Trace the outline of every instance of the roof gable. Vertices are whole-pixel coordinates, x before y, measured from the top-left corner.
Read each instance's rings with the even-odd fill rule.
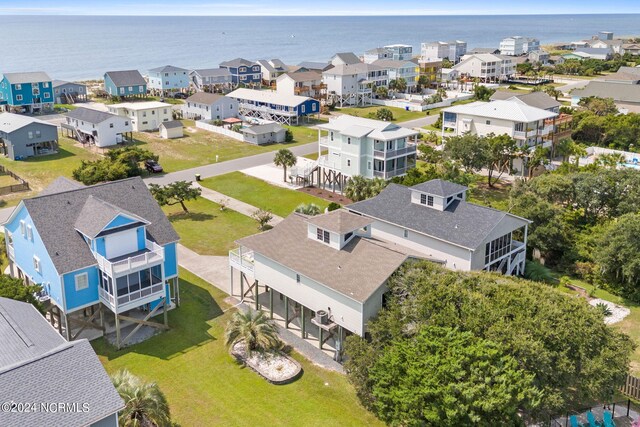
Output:
[[[46,72],[17,72],[15,73],[4,73],[3,77],[4,76],[10,84],[23,84],[30,83],[51,82],[51,79]]]
[[[108,71],[104,74],[118,87],[125,86],[134,86],[147,85],[145,80],[138,70],[125,70],[123,71]]]

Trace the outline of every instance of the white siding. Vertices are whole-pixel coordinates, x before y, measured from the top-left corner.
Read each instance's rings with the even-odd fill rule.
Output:
[[[137,231],[135,228],[108,235],[105,238],[105,243],[106,257],[109,259],[131,253],[138,251]]]

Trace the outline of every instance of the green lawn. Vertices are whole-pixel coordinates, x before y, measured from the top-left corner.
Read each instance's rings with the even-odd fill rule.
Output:
[[[301,192],[272,185],[262,180],[244,174],[240,172],[234,172],[206,179],[200,183],[204,186],[254,206],[268,210],[281,217],[285,217],[292,213],[297,206],[302,203],[314,203],[323,209],[328,205],[327,201]]]
[[[114,98],[110,97],[104,98],[95,96],[90,99],[93,103],[94,102],[102,103],[108,105],[129,102],[139,102],[160,101],[160,97],[156,96],[147,96],[143,98],[138,98],[134,97],[122,100],[118,97]],[[177,105],[184,104],[186,101],[169,97],[165,97],[162,102],[170,104]]]
[[[95,160],[101,156],[88,150],[79,145],[76,141],[60,136],[59,139],[59,149],[58,153],[45,156],[31,157],[23,161],[13,161],[2,156],[0,158],[0,164],[24,179],[28,181],[32,191],[26,192],[14,193],[10,195],[2,196],[1,199],[6,201],[9,206],[17,204],[23,198],[32,197],[46,187],[52,181],[60,176],[65,176],[71,178],[73,170],[79,166],[82,160]]]
[[[336,109],[336,112],[356,116],[367,118],[370,113],[374,113],[383,108],[387,108],[393,112],[394,121],[400,122],[412,120],[421,118],[425,116],[425,112],[407,111],[403,109],[394,107],[374,106],[369,106],[367,107],[348,107]]]
[[[481,205],[490,207],[496,209],[505,211],[509,211],[509,192],[511,188],[511,183],[507,181],[498,181],[493,187],[489,187],[487,183],[487,178],[484,176],[475,175],[475,182],[470,184],[470,190],[468,193],[468,201]]]
[[[318,152],[317,152],[302,156],[304,157],[313,160],[317,160],[319,156]],[[322,155],[326,155],[328,152],[328,150],[323,150],[322,153]]]
[[[228,209],[221,211],[219,205],[204,198],[199,198],[195,201],[185,202],[190,213],[185,215],[179,205],[162,207],[173,226],[181,237],[181,243],[201,255],[213,255],[222,256],[227,255],[228,251],[236,247],[234,240],[259,232],[257,222],[251,218],[232,210]]]
[[[145,380],[156,382],[167,396],[173,420],[183,426],[225,425],[278,426],[298,425],[303,426],[377,426],[383,424],[360,406],[353,388],[344,376],[315,366],[297,354],[293,356],[302,364],[304,372],[301,378],[291,384],[283,386],[271,385],[251,370],[237,364],[224,346],[224,328],[234,310],[223,313],[229,306],[223,302],[225,294],[186,271],[181,269],[180,292],[182,305],[168,314],[171,330],[119,352],[102,338],[91,343],[109,374],[125,368]]]
[[[294,134],[294,141],[290,143],[274,144],[258,146],[239,141],[217,134],[196,128],[193,120],[182,120],[185,126],[184,137],[168,140],[160,138],[158,132],[138,132],[133,134],[137,144],[159,155],[159,161],[167,173],[191,168],[216,162],[216,155],[220,162],[277,150],[283,148],[289,148],[318,140],[316,130],[305,127],[291,127]]]

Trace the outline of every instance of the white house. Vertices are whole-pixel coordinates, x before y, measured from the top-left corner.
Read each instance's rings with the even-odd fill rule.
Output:
[[[277,123],[272,122],[259,125],[255,125],[242,128],[241,132],[243,135],[244,141],[256,145],[261,145],[273,143],[281,143],[286,141],[286,129]]]
[[[160,137],[164,139],[171,139],[180,138],[184,136],[183,131],[183,126],[181,121],[177,120],[170,121],[164,122],[160,124],[159,129]]]
[[[359,175],[369,178],[381,178],[387,180],[393,177],[404,175],[407,170],[415,166],[416,158],[417,137],[419,132],[388,122],[346,115],[342,115],[324,124],[318,125],[319,131],[319,151],[318,166],[322,171],[321,175],[323,184],[337,184],[341,189],[348,178],[355,175]],[[326,150],[327,154],[321,154]]]
[[[388,71],[387,72],[389,82],[400,79],[401,78],[405,80],[407,87],[407,92],[414,92],[420,73],[420,69],[416,60],[399,60],[379,59],[372,63]]]
[[[467,53],[467,42],[459,40],[455,40],[453,41],[445,42],[441,41],[431,42],[425,42],[421,44],[421,60],[425,62],[440,61],[444,59],[448,59],[455,64],[455,63],[459,62],[460,58]]]
[[[198,120],[222,120],[233,117],[237,117],[238,113],[238,101],[234,99],[223,95],[204,92],[198,92],[188,98],[182,106],[183,117]]]
[[[456,64],[453,69],[458,71],[460,75],[477,78],[484,82],[497,82],[507,79],[515,73],[515,63],[510,57],[491,54],[473,54],[463,56],[460,63]]]
[[[558,115],[558,113],[530,106],[520,99],[514,97],[506,100],[497,100],[490,102],[476,102],[454,106],[443,109],[443,116],[442,135],[445,136],[445,130],[452,130],[456,136],[468,133],[485,136],[491,133],[497,135],[506,134],[516,140],[519,146],[527,146],[532,147],[539,144],[549,144],[554,130],[554,120]]]
[[[315,98],[320,98],[326,96],[326,87],[322,81],[322,76],[321,72],[315,71],[299,71],[297,72],[283,74],[278,77],[276,81],[276,85],[277,91],[287,94],[294,95],[309,96]]]
[[[348,210],[372,219],[372,237],[409,248],[421,254],[424,258],[439,260],[449,269],[464,271],[480,270],[495,271],[508,275],[524,273],[526,254],[526,238],[529,221],[506,212],[466,202],[466,186],[436,179],[410,187],[390,183],[377,197],[349,205]],[[519,231],[523,241],[516,241],[514,233]]]
[[[345,65],[351,65],[356,64],[361,62],[357,55],[352,52],[341,52],[343,53],[338,53],[334,55],[331,59],[330,63],[334,66]]]
[[[112,114],[92,109],[80,107],[70,111],[65,116],[65,121],[61,125],[62,133],[74,138],[83,143],[94,144],[99,147],[106,147],[118,144],[123,142],[125,138],[132,139],[132,127],[131,120],[127,118]]]
[[[108,108],[110,113],[129,118],[134,130],[139,132],[143,131],[158,130],[160,123],[173,120],[172,109],[171,104],[155,101],[148,102],[125,103],[109,105]]]
[[[261,67],[262,75],[262,79],[263,83],[267,85],[271,85],[275,83],[277,78],[281,75],[287,72],[288,68],[281,60],[277,59],[273,59],[269,60],[260,60],[256,61]]]
[[[322,81],[326,85],[327,95],[329,102],[341,107],[345,105],[371,105],[373,92],[376,87],[384,86],[388,86],[389,82],[388,70],[375,64],[356,63],[348,65],[339,65],[327,70],[322,73]]]
[[[387,45],[383,48],[391,53],[389,59],[399,61],[407,61],[412,59],[413,55],[413,48],[411,45],[401,44],[393,44],[391,45]]]
[[[500,43],[499,47],[501,55],[513,56],[517,56],[521,55],[525,53],[524,45],[525,41],[524,37],[520,36],[511,36],[503,39]]]

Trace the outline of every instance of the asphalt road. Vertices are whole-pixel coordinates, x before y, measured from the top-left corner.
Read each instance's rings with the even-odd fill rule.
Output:
[[[408,121],[397,123],[401,126],[407,128],[419,128],[432,125],[438,120],[439,115],[436,113],[427,116],[425,112],[425,117]]]

